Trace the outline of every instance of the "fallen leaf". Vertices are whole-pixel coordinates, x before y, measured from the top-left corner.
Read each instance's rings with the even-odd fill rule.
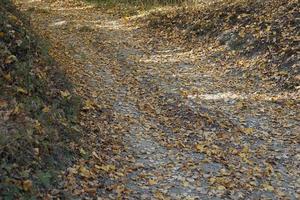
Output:
[[[79,171],[80,175],[87,178],[90,177],[91,174],[89,170],[83,166],[80,166]]]
[[[40,152],[39,148],[34,148],[34,153],[35,155],[39,155],[40,153]]]
[[[61,96],[66,98],[70,96],[71,95],[69,91],[67,90],[65,91],[60,91]]]
[[[22,104],[18,104],[18,106],[17,104],[13,111],[13,114],[19,114],[20,113],[23,106]]]
[[[86,100],[82,109],[85,110],[89,110],[94,109],[94,103],[90,100]]]
[[[264,189],[264,190],[272,192],[273,190],[274,192],[274,187],[270,185],[265,183],[265,184],[262,185]]]
[[[11,75],[12,74],[8,73],[3,75],[5,80],[7,81],[11,81],[12,79]]]
[[[25,180],[24,182],[23,180],[22,187],[24,191],[30,191],[32,188],[32,181],[30,180]]]
[[[4,62],[6,63],[4,64],[9,64],[13,63],[17,61],[17,57],[13,55],[11,55],[7,57]]]
[[[3,100],[0,99],[0,108],[6,108],[8,105],[7,101]]]
[[[149,185],[155,185],[159,182],[157,181],[159,180],[152,178],[150,180],[149,178],[149,182],[148,180]]]
[[[254,129],[252,128],[243,128],[242,131],[247,135],[249,135],[253,133],[254,131]]]
[[[154,194],[154,197],[157,199],[161,200],[165,200],[166,199],[162,192],[158,191],[157,190]]]
[[[224,186],[220,185],[218,187],[217,185],[217,190],[218,190],[222,191],[226,189]]]
[[[51,112],[50,111],[50,107],[46,106],[41,110],[45,113]]]
[[[184,183],[182,183],[184,187],[188,187],[189,186],[189,182],[185,181],[182,182]]]
[[[34,126],[34,127],[39,134],[45,133],[44,132],[44,130],[41,124],[38,120],[36,120]]]
[[[80,154],[82,155],[86,155],[86,151],[82,148],[80,148]]]
[[[26,89],[19,87],[17,89],[18,94],[19,93],[24,94],[28,94],[28,91]]]
[[[96,165],[94,166],[98,169],[100,169],[106,172],[113,171],[116,169],[114,165],[106,165],[98,166],[100,165]]]
[[[205,146],[201,144],[196,144],[195,147],[198,152],[204,152],[205,148]]]

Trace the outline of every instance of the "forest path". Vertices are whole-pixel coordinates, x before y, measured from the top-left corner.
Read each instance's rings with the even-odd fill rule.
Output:
[[[86,112],[82,114],[82,125],[94,130],[84,135],[91,155],[81,160],[65,172],[66,176],[64,185],[65,190],[81,198],[91,199],[96,196],[100,199],[261,199],[275,199],[279,197],[290,199],[297,199],[299,190],[299,159],[297,137],[299,130],[297,118],[297,109],[291,110],[291,99],[296,98],[294,94],[270,94],[267,87],[258,90],[259,86],[254,84],[250,85],[243,78],[242,71],[234,68],[223,70],[210,59],[200,47],[191,50],[150,36],[141,29],[123,19],[116,18],[89,4],[71,0],[66,1],[52,0],[39,1],[17,0],[17,5],[31,14],[32,24],[38,34],[47,39],[51,44],[51,54],[62,66],[75,85],[75,89],[79,95],[86,99]],[[82,154],[87,154],[83,148]]]

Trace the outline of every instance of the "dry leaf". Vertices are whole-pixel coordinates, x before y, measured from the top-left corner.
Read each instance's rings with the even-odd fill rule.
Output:
[[[83,166],[80,166],[79,171],[80,175],[87,178],[90,177],[91,174],[89,170]]]
[[[204,152],[205,148],[205,146],[201,144],[196,144],[195,147],[198,152]]]
[[[0,99],[0,108],[6,108],[8,105],[7,101],[3,100]]]
[[[155,185],[159,182],[158,181],[157,179],[149,179],[148,183],[150,184],[148,185]]]
[[[8,73],[4,75],[4,79],[7,81],[12,81],[12,78],[10,73]]]
[[[274,192],[274,187],[269,184],[266,184],[266,183],[262,185],[264,189],[264,190],[272,192],[273,190]]]
[[[86,100],[82,109],[85,110],[95,109],[94,108],[94,103],[90,100]]]
[[[253,133],[254,131],[254,129],[252,128],[243,128],[242,131],[247,135],[249,135]]]
[[[50,107],[49,106],[45,106],[42,110],[45,114],[46,113],[50,112]]]
[[[28,91],[26,89],[19,87],[17,89],[18,94],[19,93],[24,94],[28,94]]]
[[[65,91],[60,91],[61,96],[66,98],[70,96],[71,95],[69,91],[67,90]]]
[[[23,180],[22,187],[24,191],[30,191],[32,188],[32,181],[30,180],[25,180],[24,182]]]

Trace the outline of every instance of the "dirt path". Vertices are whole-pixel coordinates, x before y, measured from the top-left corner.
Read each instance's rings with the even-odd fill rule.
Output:
[[[123,199],[298,199],[299,188],[299,143],[299,117],[295,100],[300,97],[298,93],[270,94],[267,87],[246,83],[240,71],[233,69],[222,70],[199,48],[192,49],[167,43],[159,38],[152,38],[141,29],[109,15],[91,5],[70,0],[66,1],[51,0],[41,1],[18,0],[17,4],[24,10],[31,14],[32,24],[39,34],[50,41],[52,55],[64,68],[76,87],[77,93],[87,99],[87,109],[82,124],[94,128],[94,132],[86,133],[86,140],[93,152],[91,157],[80,160],[65,172],[64,190],[83,198],[114,199],[118,197]],[[56,196],[57,191],[48,195]]]

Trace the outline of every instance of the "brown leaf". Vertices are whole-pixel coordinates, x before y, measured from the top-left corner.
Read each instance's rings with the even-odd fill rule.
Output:
[[[6,108],[8,105],[7,101],[3,100],[0,99],[0,108]]]
[[[150,184],[148,185],[155,185],[159,182],[158,181],[157,179],[149,179],[148,183]]]
[[[86,178],[90,177],[91,174],[89,170],[83,166],[80,166],[79,171],[81,176],[86,177]]]
[[[28,92],[26,89],[19,87],[18,86],[17,91],[18,93],[25,94],[25,95],[29,93]]]
[[[24,191],[30,191],[32,188],[32,181],[30,180],[25,180],[24,182],[23,180],[22,187]]]

